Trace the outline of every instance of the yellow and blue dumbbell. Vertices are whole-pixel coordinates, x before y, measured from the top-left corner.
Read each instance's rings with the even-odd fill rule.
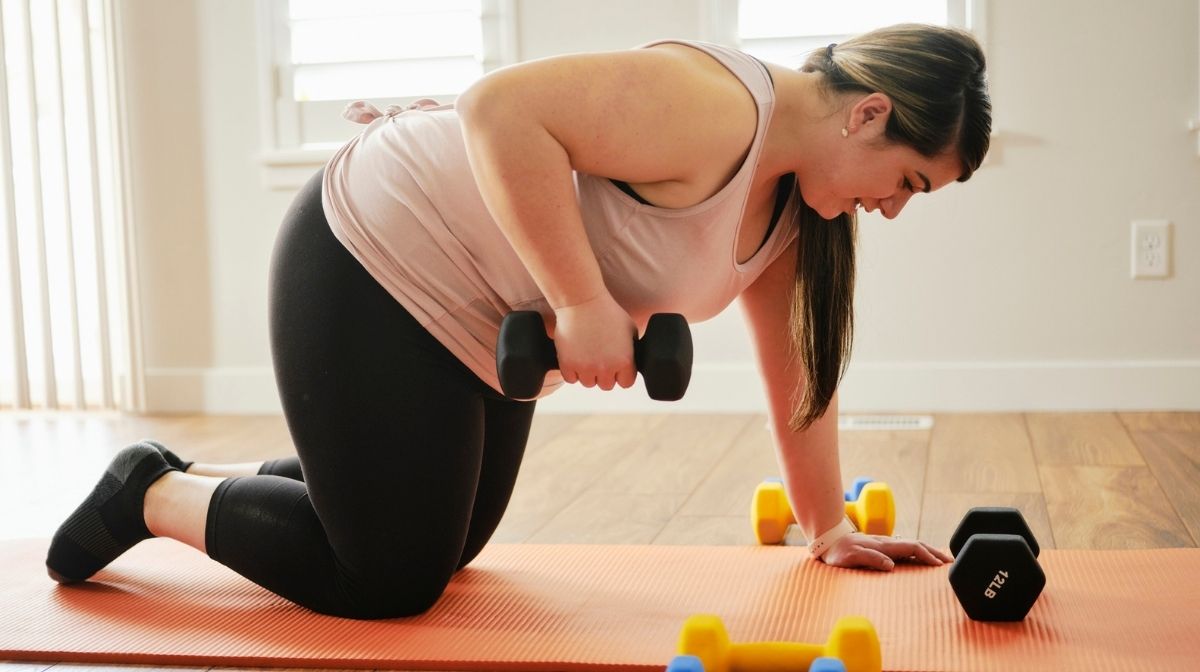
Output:
[[[682,628],[678,648],[679,654],[667,668],[669,672],[749,672],[790,669],[818,672],[880,672],[882,668],[880,642],[870,621],[860,616],[843,617],[836,622],[828,641],[823,644],[784,642],[731,643],[722,622],[717,616],[700,614],[690,617]]]
[[[888,485],[868,478],[857,478],[850,492],[845,493],[845,512],[858,530],[866,534],[889,535],[893,533],[895,521],[895,506],[894,495]],[[778,479],[767,479],[756,488],[752,502],[751,519],[757,541],[761,544],[778,544],[783,541],[787,527],[796,522],[782,482]]]

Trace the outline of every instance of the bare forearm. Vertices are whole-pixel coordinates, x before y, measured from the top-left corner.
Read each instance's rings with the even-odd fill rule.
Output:
[[[502,105],[491,105],[486,111],[460,112],[468,156],[473,174],[489,211],[553,308],[577,305],[595,297],[605,290],[598,263],[586,235],[575,194],[572,170],[567,153],[544,127],[520,115],[519,110],[505,112]]]
[[[771,423],[785,486],[799,526],[810,541],[837,525],[845,515],[838,448],[837,399],[835,395],[824,416],[798,434],[787,427],[787,417],[773,417]]]

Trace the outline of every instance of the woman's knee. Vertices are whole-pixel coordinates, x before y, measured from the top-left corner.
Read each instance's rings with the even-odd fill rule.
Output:
[[[449,585],[449,577],[411,576],[397,577],[404,580],[380,580],[355,583],[354,587],[347,587],[340,591],[342,600],[331,610],[315,609],[323,613],[350,618],[369,620],[409,617],[425,613],[437,603]]]

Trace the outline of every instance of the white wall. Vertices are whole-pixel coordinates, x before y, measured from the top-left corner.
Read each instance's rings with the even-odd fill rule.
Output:
[[[913,201],[897,222],[864,216],[861,229],[857,340],[853,363],[842,394],[842,410],[1200,409],[1200,155],[1186,122],[1200,115],[1200,9],[1196,0],[1159,0],[1153,9],[1120,0],[993,0],[988,3],[988,43],[997,140],[990,161],[971,181]],[[259,143],[254,5],[244,0],[122,0],[134,174],[134,209],[141,275],[149,408],[162,411],[259,412],[277,409],[267,344],[265,276],[273,235],[291,194],[262,188],[256,159]],[[705,15],[706,0],[612,1],[518,0],[519,54],[526,59],[570,51],[624,48],[659,37],[697,38]],[[651,405],[642,394],[567,390],[542,403],[547,410],[758,410],[762,400],[736,306],[708,324],[695,325],[697,364],[689,397],[678,405]],[[1129,279],[1130,219],[1164,218],[1174,222],[1174,274],[1164,282]]]

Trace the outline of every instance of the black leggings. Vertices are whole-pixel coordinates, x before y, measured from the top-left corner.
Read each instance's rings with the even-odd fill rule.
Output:
[[[270,279],[270,334],[275,375],[286,419],[298,457],[304,480],[269,474],[224,480],[213,495],[207,517],[206,542],[208,555],[258,584],[294,602],[323,614],[369,619],[413,615],[427,610],[441,595],[455,571],[474,559],[494,532],[509,501],[530,428],[535,403],[508,400],[484,383],[435,339],[375,281],[331,233],[321,207],[320,172],[301,191],[283,221],[273,254]],[[263,471],[300,476],[294,466],[270,462]]]

